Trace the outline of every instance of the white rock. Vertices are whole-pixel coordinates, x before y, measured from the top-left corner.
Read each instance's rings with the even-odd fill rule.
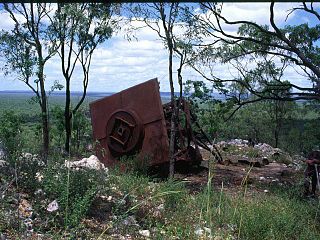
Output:
[[[266,178],[262,176],[258,178],[260,179],[258,180],[266,180]]]
[[[33,193],[36,195],[40,195],[44,194],[43,190],[42,189],[38,189]]]
[[[139,230],[139,234],[145,237],[150,237],[150,231],[148,230]]]
[[[0,167],[4,167],[8,165],[8,163],[6,161],[2,160],[0,160]]]
[[[104,164],[100,162],[98,158],[94,155],[92,155],[88,158],[83,158],[82,160],[76,161],[65,161],[65,166],[69,168],[85,168],[97,170],[103,170],[108,171],[108,170],[104,165]]]
[[[22,153],[21,156],[26,159],[28,160],[32,160],[33,159],[33,155],[30,153]]]
[[[0,160],[5,158],[5,152],[1,144],[1,141],[0,143]]]
[[[156,207],[156,209],[162,211],[160,210],[164,210],[164,204],[160,204],[160,205]]]
[[[266,189],[265,188],[264,192],[267,193],[270,191]]]
[[[35,178],[39,181],[37,182],[41,182],[44,177],[40,172],[37,172]]]
[[[198,236],[202,236],[204,234],[204,230],[202,228],[198,227],[194,232],[194,234]]]
[[[205,232],[207,232],[210,236],[211,234],[211,229],[206,227],[203,228]]]
[[[59,208],[58,202],[56,200],[52,201],[49,205],[48,204],[47,211],[52,212],[57,211]]]
[[[128,216],[127,218],[123,220],[123,224],[126,225],[130,226],[135,225],[139,226],[137,223],[137,222],[134,216]]]

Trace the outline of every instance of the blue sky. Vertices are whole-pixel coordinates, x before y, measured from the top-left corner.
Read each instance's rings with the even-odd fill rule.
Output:
[[[98,48],[94,53],[90,73],[89,91],[108,92],[116,92],[126,88],[153,78],[159,78],[161,91],[169,91],[168,74],[167,68],[168,64],[167,56],[167,52],[155,32],[147,28],[143,28],[136,33],[138,40],[127,41],[124,37],[123,32],[120,32]],[[224,3],[223,13],[229,20],[251,20],[261,24],[268,24],[269,20],[269,3]],[[275,12],[275,18],[277,23],[281,26],[288,24],[299,24],[307,21],[311,25],[315,24],[315,18],[311,18],[304,11],[296,12],[290,16],[286,23],[284,21],[289,9],[300,4],[298,3],[289,3],[276,3]],[[63,85],[63,78],[61,74],[59,59],[56,57],[49,61],[45,69],[47,90],[51,87],[54,81],[58,80]],[[28,90],[27,86],[23,83],[17,80],[15,75],[5,76],[0,71],[0,91],[7,90]],[[296,83],[303,85],[309,83],[293,70],[293,69],[287,71],[286,76]],[[81,91],[81,71],[77,70],[72,80],[72,91]],[[10,29],[11,23],[7,14],[2,11],[0,6],[0,13],[2,20],[0,23],[0,29]],[[184,69],[183,75],[185,79],[202,80],[202,78],[190,69]],[[225,66],[217,66],[217,71],[227,74],[230,70]],[[238,30],[230,28],[229,32]],[[175,64],[173,70],[177,69],[177,64]]]

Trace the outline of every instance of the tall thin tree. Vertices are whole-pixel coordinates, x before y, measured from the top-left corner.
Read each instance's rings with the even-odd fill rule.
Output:
[[[66,91],[65,96],[65,106],[64,110],[65,128],[65,150],[68,154],[70,151],[70,142],[72,131],[72,118],[83,102],[86,96],[89,79],[89,75],[92,57],[98,45],[110,38],[113,32],[118,25],[116,20],[111,18],[114,13],[113,5],[106,3],[58,3],[58,7],[53,19],[54,23],[51,33],[60,41],[60,47],[58,53],[61,60],[61,67],[63,76],[65,80],[65,87]],[[79,65],[82,72],[82,95],[79,101],[72,107],[71,100],[71,81],[74,75],[74,71],[77,65]]]
[[[41,3],[33,3],[27,4],[23,3],[15,4],[4,3],[3,6],[5,11],[7,12],[14,23],[14,28],[11,30],[1,32],[1,54],[6,60],[6,73],[15,72],[19,75],[19,79],[23,81],[34,93],[36,97],[35,98],[41,109],[42,129],[43,147],[42,151],[44,159],[47,159],[49,148],[49,123],[48,114],[47,95],[45,85],[45,77],[44,68],[49,59],[56,53],[57,43],[49,37],[49,28],[51,23],[47,21],[47,15],[52,11],[51,4]]]

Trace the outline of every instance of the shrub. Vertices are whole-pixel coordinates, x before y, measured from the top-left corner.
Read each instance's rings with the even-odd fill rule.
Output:
[[[59,207],[59,213],[60,217],[56,223],[60,225],[64,223],[67,226],[72,227],[76,226],[85,215],[99,190],[102,189],[106,181],[106,172],[102,170],[100,171],[88,169],[70,169],[59,163],[51,163],[45,170],[43,174],[43,187],[47,197],[52,201],[57,200]]]
[[[20,154],[22,155],[16,159],[18,159],[16,167],[17,167],[18,182],[18,186],[28,193],[34,193],[34,191],[41,187],[41,181],[42,177],[41,173],[45,166],[45,163],[36,155],[35,155],[28,153],[23,153],[25,154]]]
[[[17,153],[21,148],[21,140],[20,142],[21,134],[21,123],[22,125],[21,117],[13,111],[4,111],[0,118],[0,141],[3,145],[6,155],[6,157],[10,160],[14,159],[18,154]]]

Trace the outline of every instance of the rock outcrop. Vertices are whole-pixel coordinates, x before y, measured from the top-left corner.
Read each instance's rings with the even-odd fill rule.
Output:
[[[65,165],[66,167],[78,170],[82,168],[92,169],[97,170],[103,170],[108,171],[108,170],[104,165],[104,164],[100,162],[98,158],[94,155],[92,155],[88,158],[83,158],[82,160],[76,161],[70,161],[66,160],[65,163]]]
[[[293,164],[293,160],[291,156],[286,152],[278,148],[274,148],[268,144],[264,143],[259,143],[254,146],[250,145],[249,141],[240,139],[233,139],[229,141],[222,141],[217,143],[217,145],[222,152],[224,156],[224,160],[228,163],[241,163],[252,164],[257,167],[260,167],[268,164],[271,162],[275,162],[284,163],[288,165]]]

